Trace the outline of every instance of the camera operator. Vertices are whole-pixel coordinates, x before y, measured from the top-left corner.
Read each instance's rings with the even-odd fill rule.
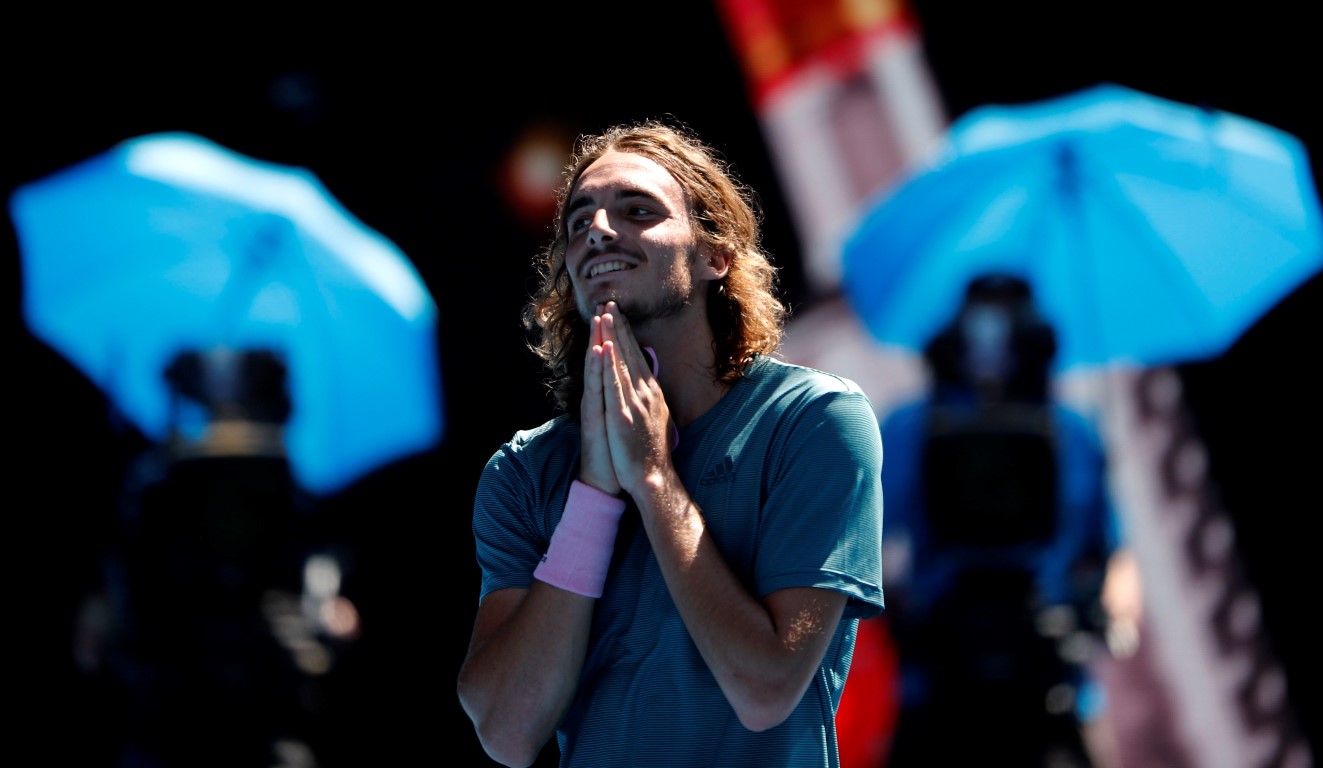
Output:
[[[1087,745],[1082,728],[1100,714],[1104,698],[1089,674],[1089,659],[1100,647],[1106,624],[1101,597],[1108,561],[1119,549],[1120,527],[1107,490],[1105,449],[1089,420],[1051,398],[1050,364],[1056,350],[1055,332],[1035,310],[1030,284],[1013,275],[987,274],[972,280],[954,320],[924,348],[933,382],[924,397],[894,409],[882,423],[887,528],[883,540],[889,615],[900,659],[900,714],[888,766],[955,764],[975,756],[999,764],[1023,766],[1096,766],[1102,764]]]

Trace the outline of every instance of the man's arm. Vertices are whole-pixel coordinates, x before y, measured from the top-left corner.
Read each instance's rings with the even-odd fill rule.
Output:
[[[503,589],[488,594],[479,606],[469,647],[458,678],[459,701],[474,724],[479,740],[490,757],[506,766],[527,766],[534,762],[572,702],[586,652],[594,600],[535,580],[529,589]]]
[[[575,537],[562,554],[553,544],[529,589],[502,589],[488,594],[479,607],[468,652],[457,681],[459,698],[489,756],[508,766],[525,766],[534,761],[573,702],[585,658],[595,601],[600,585],[614,543],[618,512],[614,520],[600,506],[621,491],[609,455],[603,407],[601,359],[590,352],[585,364],[586,379],[581,421],[582,440],[579,482],[587,485],[578,510],[573,510],[577,491],[573,491],[555,535]],[[600,320],[593,319],[591,341],[600,350],[601,339]],[[586,545],[605,549],[583,558],[578,551]],[[566,561],[549,562],[551,557],[564,557]]]
[[[782,723],[799,703],[817,671],[842,616],[847,598],[842,592],[813,588],[794,588],[775,591],[763,601],[756,600],[735,577],[707,531],[702,515],[672,470],[644,481],[647,489],[634,496],[669,591],[699,651],[740,720],[750,730],[763,731]]]

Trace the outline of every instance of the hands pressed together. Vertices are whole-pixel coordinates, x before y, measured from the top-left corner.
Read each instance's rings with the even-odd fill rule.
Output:
[[[599,305],[591,323],[591,336],[585,363],[584,389],[581,407],[582,451],[580,481],[612,495],[624,492],[635,495],[649,476],[661,472],[669,462],[673,430],[669,409],[658,381],[655,355],[641,347],[615,302]]]

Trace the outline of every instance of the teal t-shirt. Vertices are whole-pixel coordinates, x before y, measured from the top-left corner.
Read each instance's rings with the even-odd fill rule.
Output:
[[[788,587],[818,587],[839,591],[851,598],[817,675],[792,715],[778,727],[755,733],[741,725],[694,645],[670,596],[633,504],[625,511],[605,589],[597,604],[588,653],[574,704],[557,731],[562,766],[757,766],[839,766],[834,718],[851,661],[859,620],[881,613],[882,447],[876,415],[863,392],[848,379],[762,356],[710,411],[683,429],[672,460],[729,566],[757,598]],[[578,476],[579,424],[562,415],[532,430],[521,431],[494,453],[485,467],[476,494],[473,526],[482,577],[480,595],[508,587],[526,588],[561,515],[571,481]]]

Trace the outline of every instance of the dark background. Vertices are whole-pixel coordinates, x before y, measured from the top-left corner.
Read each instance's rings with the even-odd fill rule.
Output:
[[[404,12],[377,5],[347,7],[336,15],[212,5],[183,16],[100,16],[33,10],[4,30],[4,191],[109,148],[122,139],[160,130],[194,131],[247,155],[310,168],[350,210],[409,254],[438,301],[447,432],[438,449],[388,467],[321,503],[360,550],[358,592],[365,630],[338,728],[347,764],[484,762],[453,692],[478,593],[469,522],[473,486],[485,460],[516,429],[538,423],[552,412],[517,319],[544,230],[519,224],[496,182],[498,164],[522,128],[533,120],[554,120],[576,133],[619,121],[670,113],[698,129],[763,196],[767,246],[781,264],[787,297],[797,308],[812,302],[798,275],[796,238],[738,66],[714,7],[696,0],[640,6],[592,1],[527,8],[499,4]],[[1292,132],[1320,156],[1318,34],[1302,7],[1279,0],[1225,7],[1125,2],[1062,8],[1055,4],[945,4],[916,2],[928,59],[950,119],[981,103],[1042,99],[1104,80],[1249,116]],[[18,641],[9,663],[20,671],[12,743],[52,757],[79,757],[102,737],[102,716],[81,692],[67,652],[73,608],[94,568],[125,463],[143,446],[135,435],[112,427],[97,390],[23,329],[17,247],[10,229],[4,242],[8,261],[10,496],[6,509],[8,630]],[[1310,734],[1317,734],[1317,637],[1312,612],[1319,422],[1317,358],[1321,287],[1317,277],[1268,315],[1220,359],[1181,367],[1190,411],[1210,450],[1213,472],[1264,605],[1264,622],[1288,673],[1295,706]]]

